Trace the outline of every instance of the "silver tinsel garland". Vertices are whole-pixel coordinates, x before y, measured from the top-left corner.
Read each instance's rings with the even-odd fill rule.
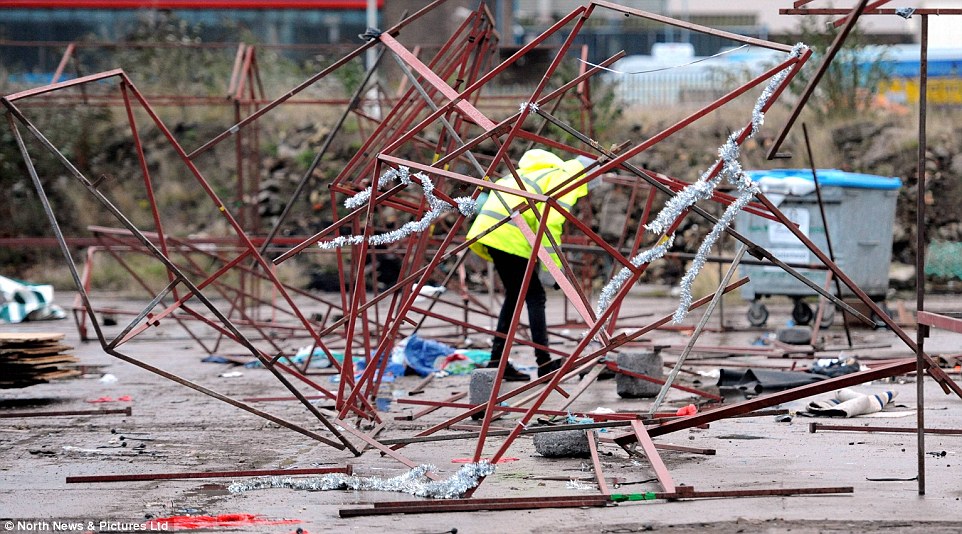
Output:
[[[687,186],[667,201],[665,205],[653,221],[644,228],[653,233],[663,233],[682,212],[697,201],[709,198],[721,179],[720,175],[712,179],[708,179],[709,171],[706,171],[697,181]]]
[[[600,294],[596,310],[596,315],[600,317],[610,305],[615,295],[624,283],[630,278],[632,271],[627,268],[622,268],[619,272],[602,290]],[[662,257],[668,250],[672,244],[675,236],[673,234],[656,246],[633,257],[630,262],[633,266],[638,267]]]
[[[385,479],[377,476],[363,477],[335,473],[313,478],[297,478],[277,476],[252,479],[247,481],[233,483],[227,487],[231,493],[240,493],[253,490],[275,488],[286,488],[298,490],[315,491],[343,490],[347,489],[361,491],[384,491],[406,493],[416,496],[440,499],[449,499],[462,497],[469,489],[476,487],[480,479],[494,473],[496,466],[486,461],[464,464],[454,475],[443,481],[430,481],[424,476],[427,472],[435,470],[435,465],[421,465],[401,475]]]
[[[707,255],[714,244],[739,211],[747,204],[758,191],[757,187],[744,172],[738,159],[740,154],[739,138],[745,133],[743,129],[730,134],[718,151],[719,159],[702,174],[697,181],[687,186],[668,201],[652,222],[644,228],[656,234],[665,233],[682,212],[700,200],[708,199],[723,179],[737,187],[741,194],[727,209],[698,249],[691,266],[681,281],[679,305],[673,317],[675,324],[685,317],[692,301],[691,285],[705,263]],[[786,67],[771,78],[754,105],[748,138],[753,137],[764,123],[764,110],[772,96],[791,71],[792,67]],[[624,269],[603,288],[597,308],[599,314],[606,309],[617,291],[630,276],[629,269]],[[644,256],[644,261],[636,264],[632,261],[636,266],[663,257],[670,245],[669,240],[636,257]],[[799,43],[792,48],[790,58],[799,58],[808,48],[805,44]],[[712,171],[720,164],[720,171],[712,178]]]
[[[740,130],[731,134],[719,150],[719,155],[722,166],[719,175],[738,188],[740,195],[727,209],[700,246],[690,267],[681,281],[679,305],[673,316],[673,322],[678,323],[686,316],[692,300],[691,289],[692,283],[706,262],[706,256],[723,231],[728,227],[737,214],[752,198],[759,191],[755,183],[745,174],[739,161],[740,149],[738,139],[745,131]],[[788,75],[792,67],[786,67],[773,76],[757,100],[752,112],[751,126],[747,139],[754,137],[764,123],[764,110],[771,98]],[[805,44],[799,43],[792,48],[791,57],[795,58],[800,57],[808,48]],[[671,217],[672,222],[680,213],[680,209],[678,213]]]
[[[673,323],[679,323],[686,315],[692,302],[691,287],[694,280],[706,262],[706,257],[724,229],[728,227],[737,214],[748,203],[759,190],[753,183],[751,187],[741,192],[740,196],[726,209],[722,216],[701,244],[689,269],[681,281],[681,291],[679,305],[673,315]]]
[[[382,234],[371,235],[368,239],[368,244],[375,246],[397,242],[413,234],[425,231],[433,221],[446,212],[456,210],[465,216],[473,215],[477,210],[477,203],[472,197],[458,197],[453,199],[456,205],[438,199],[433,193],[434,185],[428,176],[422,173],[413,174],[420,183],[429,208],[421,219],[407,222],[399,228]],[[399,181],[406,186],[412,183],[410,171],[407,167],[401,166],[396,170],[392,169],[384,173],[377,181],[377,190],[381,190],[393,181]],[[350,245],[356,245],[364,242],[364,235],[337,236],[329,241],[318,242],[318,247],[322,249],[334,249]],[[374,185],[346,200],[344,204],[346,208],[353,210],[369,202],[374,191]]]
[[[538,104],[533,102],[521,102],[519,105],[519,112],[524,112],[525,108],[529,108],[532,113],[537,113],[540,109]]]

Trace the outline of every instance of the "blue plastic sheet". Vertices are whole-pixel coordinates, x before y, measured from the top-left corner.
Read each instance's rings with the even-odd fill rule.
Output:
[[[412,334],[407,340],[404,350],[405,361],[407,365],[419,375],[423,377],[429,375],[439,368],[435,362],[440,358],[444,358],[456,352],[455,348],[433,340],[421,338],[416,334]]]

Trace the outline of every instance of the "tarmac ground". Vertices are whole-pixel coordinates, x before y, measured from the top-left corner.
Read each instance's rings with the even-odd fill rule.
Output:
[[[96,342],[80,342],[72,320],[1,325],[0,332],[64,332],[87,373],[81,378],[0,391],[0,413],[132,407],[132,415],[0,418],[0,531],[36,532],[71,526],[94,532],[141,531],[149,520],[184,515],[254,514],[264,521],[293,521],[206,528],[200,531],[261,532],[516,532],[793,532],[798,533],[925,532],[962,532],[962,435],[927,435],[926,441],[925,495],[918,495],[916,435],[907,433],[809,432],[809,423],[914,427],[916,378],[912,375],[857,386],[862,393],[896,392],[896,417],[819,420],[799,416],[809,399],[779,405],[793,415],[788,422],[771,415],[727,419],[657,438],[656,442],[715,450],[713,455],[663,451],[662,457],[675,482],[704,490],[828,487],[853,487],[850,494],[631,502],[602,507],[340,517],[339,510],[384,501],[419,501],[411,495],[374,491],[303,491],[274,488],[231,493],[225,487],[236,479],[201,479],[100,483],[66,483],[73,476],[352,466],[355,475],[391,477],[409,471],[403,464],[369,450],[357,458],[107,355]],[[169,325],[147,332],[124,348],[130,355],[235,398],[283,395],[284,390],[267,370],[200,362],[207,354],[181,330]],[[500,464],[473,495],[478,498],[585,496],[598,495],[590,460],[541,458],[535,451],[530,436],[517,439],[507,455],[518,460]],[[750,346],[788,319],[789,301],[771,304],[770,328],[749,328],[744,304],[726,305],[725,331],[716,328],[702,335],[698,345]],[[618,493],[660,491],[649,463],[611,443],[600,443],[604,475],[619,479]],[[460,467],[451,460],[473,456],[474,439],[413,444],[400,451],[415,463],[435,465],[440,477],[450,476]],[[855,349],[838,351],[864,363],[913,355],[890,331],[854,328]],[[962,399],[945,393],[928,376],[924,382],[926,427],[962,430]],[[619,398],[613,381],[598,381],[579,397],[572,410],[646,411],[651,400]],[[409,422],[394,419],[422,408],[392,402],[379,438],[407,437],[457,413],[445,408]],[[811,359],[694,354],[694,358],[734,365],[752,364],[807,368]],[[297,402],[263,402],[256,407],[324,434],[324,428]],[[419,397],[438,401],[467,388],[468,376],[435,378]],[[962,335],[934,330],[925,347],[930,354],[959,354]],[[640,313],[669,314],[677,301],[667,297],[640,297],[630,302]],[[683,384],[713,390],[711,372],[720,366],[698,363],[689,368],[706,375],[683,374]],[[683,347],[691,331],[660,330],[645,336],[646,342]],[[957,310],[958,297],[928,297],[927,310]],[[825,334],[827,347],[845,344],[844,331],[838,321]],[[390,385],[398,399],[421,378],[407,375]],[[665,407],[673,409],[698,400],[685,392],[672,392]],[[533,364],[533,355],[520,351],[511,358],[520,365]],[[552,300],[550,322],[559,322],[562,307]],[[493,454],[503,438],[489,438],[484,453]],[[130,402],[89,403],[97,399],[130,396]],[[516,415],[494,422],[500,428],[512,428]],[[114,384],[100,381],[104,373],[116,376]],[[121,331],[122,325],[107,327],[108,335]],[[694,324],[700,314],[695,311],[685,324]],[[316,378],[330,388],[330,375]],[[666,362],[678,353],[667,350]]]

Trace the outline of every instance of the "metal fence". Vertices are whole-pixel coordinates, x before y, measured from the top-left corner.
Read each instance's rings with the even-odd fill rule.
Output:
[[[602,82],[613,91],[616,99],[622,105],[631,107],[685,104],[705,104],[713,101],[735,88],[745,80],[739,77],[712,71],[692,71],[686,72],[680,70],[664,72],[641,74],[610,74],[602,77]],[[493,85],[485,87],[484,94],[486,98],[501,99],[514,95],[526,95],[533,91],[534,85],[512,85]],[[593,96],[597,97],[600,93],[597,87],[592,87]]]

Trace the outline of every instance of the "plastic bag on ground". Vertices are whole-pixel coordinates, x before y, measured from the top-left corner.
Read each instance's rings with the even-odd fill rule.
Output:
[[[421,338],[416,334],[412,334],[406,341],[404,349],[405,363],[420,376],[426,376],[438,369],[436,362],[439,358],[444,358],[456,352],[455,348],[433,340]]]

